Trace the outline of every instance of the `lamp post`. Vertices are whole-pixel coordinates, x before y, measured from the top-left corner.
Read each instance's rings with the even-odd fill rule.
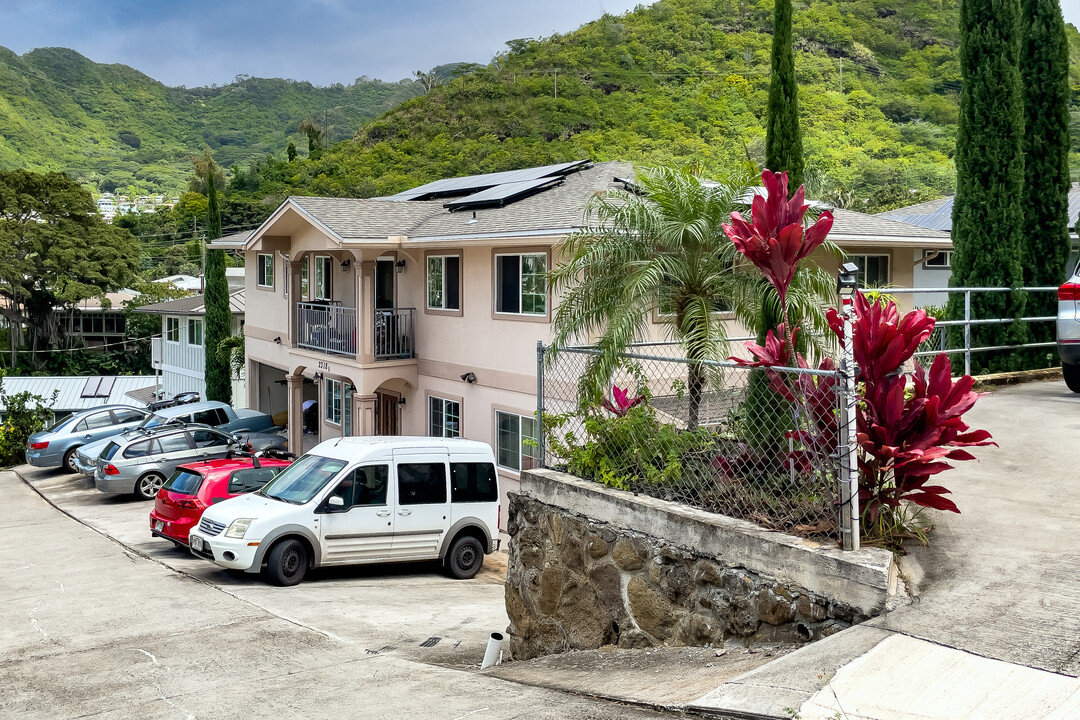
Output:
[[[857,264],[848,262],[841,265],[837,281],[837,294],[840,300],[843,323],[843,343],[840,370],[842,385],[840,402],[841,414],[841,444],[839,450],[840,488],[841,502],[840,521],[843,549],[848,550],[858,550],[860,546],[859,530],[860,526],[856,432],[856,414],[857,400],[855,379],[858,371],[854,361],[853,346],[854,296],[858,291]]]

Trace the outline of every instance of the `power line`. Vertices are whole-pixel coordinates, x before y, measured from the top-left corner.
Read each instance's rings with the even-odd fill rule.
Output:
[[[21,350],[6,350],[0,351],[0,356],[14,352],[18,354],[46,354],[67,353],[87,351],[102,349],[107,347],[122,346],[126,347],[141,341],[163,337],[163,332],[140,338],[130,338],[120,341],[98,345],[69,348],[51,348],[40,350],[23,349]]]

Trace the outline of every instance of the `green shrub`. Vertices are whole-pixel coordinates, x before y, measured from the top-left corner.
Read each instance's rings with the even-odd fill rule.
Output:
[[[0,428],[0,465],[9,466],[25,462],[25,449],[28,438],[34,433],[45,429],[53,419],[51,407],[56,398],[56,390],[48,401],[41,397],[28,392],[24,392],[8,395],[0,388],[0,399],[6,407],[4,423]]]

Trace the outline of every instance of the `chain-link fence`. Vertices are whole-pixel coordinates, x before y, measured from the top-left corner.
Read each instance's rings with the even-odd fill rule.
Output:
[[[751,521],[763,527],[808,536],[837,536],[839,529],[839,461],[843,438],[843,383],[839,372],[793,368],[750,368],[730,362],[692,363],[680,356],[678,345],[658,343],[636,346],[622,357],[603,394],[591,396],[582,383],[588,364],[598,351],[590,347],[565,348],[552,360],[549,348],[538,347],[538,409],[541,420],[540,459],[543,466],[564,470],[585,479]]]

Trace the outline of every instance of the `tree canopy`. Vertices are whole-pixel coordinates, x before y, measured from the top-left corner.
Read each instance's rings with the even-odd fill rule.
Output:
[[[70,305],[124,287],[135,277],[139,254],[138,243],[127,230],[107,224],[101,219],[89,194],[70,178],[62,173],[40,174],[20,170],[0,172],[0,295],[4,300],[1,312],[16,328],[25,327],[27,344],[35,351],[61,345],[62,330],[53,311],[59,306]]]

